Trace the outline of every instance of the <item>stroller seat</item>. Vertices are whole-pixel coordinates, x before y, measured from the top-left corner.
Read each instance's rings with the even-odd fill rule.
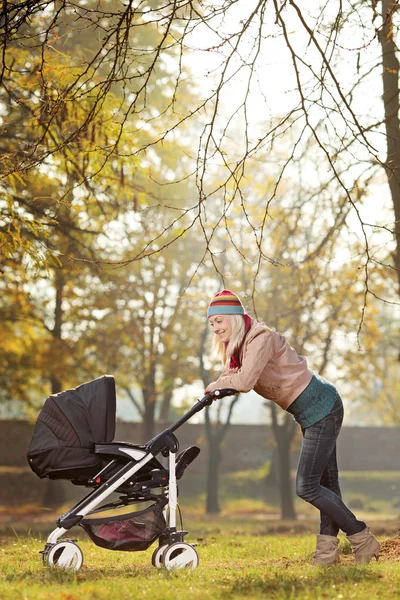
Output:
[[[182,476],[185,470],[190,463],[197,457],[200,452],[200,448],[196,446],[192,446],[180,452],[177,457],[176,464],[176,479],[179,480]]]
[[[146,452],[144,446],[124,441],[114,441],[106,443],[96,443],[94,449],[95,454],[98,454],[108,456],[117,456],[124,457],[125,459],[129,457],[135,460],[140,460],[145,456]]]
[[[140,461],[146,454],[145,447],[134,443],[114,441],[106,444],[96,444],[94,452],[104,458],[113,457],[117,462],[119,458],[123,458],[125,463],[126,460],[132,460]],[[180,479],[188,465],[193,462],[200,452],[200,448],[196,446],[192,446],[178,453],[176,460],[176,479]],[[164,477],[168,475],[168,471],[157,458],[152,458],[136,475],[137,480],[139,474],[147,475],[151,472],[157,472]]]
[[[95,444],[94,452],[104,457],[121,457],[125,459],[130,458],[138,461],[144,457],[146,453],[144,446],[126,442],[114,441],[106,444]],[[188,465],[197,457],[201,450],[196,446],[192,446],[179,453],[176,459],[176,478],[180,479]],[[154,458],[145,466],[147,471],[154,469],[161,469],[165,470],[162,464],[155,458]]]

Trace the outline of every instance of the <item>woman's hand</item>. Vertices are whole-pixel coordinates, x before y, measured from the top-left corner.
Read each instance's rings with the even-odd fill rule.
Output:
[[[208,394],[216,389],[218,389],[219,385],[218,386],[217,382],[212,382],[210,383],[209,383],[204,393],[206,394],[204,395]]]

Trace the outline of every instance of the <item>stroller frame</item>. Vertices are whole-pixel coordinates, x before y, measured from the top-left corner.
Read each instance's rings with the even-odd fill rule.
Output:
[[[136,500],[155,499],[146,488],[146,481],[135,482],[134,476],[148,463],[160,454],[168,458],[168,486],[158,480],[150,480],[150,487],[166,487],[168,521],[166,529],[158,537],[158,546],[152,555],[152,564],[157,568],[166,567],[167,569],[184,567],[195,568],[198,564],[198,556],[193,544],[184,543],[183,538],[188,532],[182,530],[178,531],[176,525],[176,514],[178,505],[177,468],[176,454],[179,448],[179,443],[173,432],[186,422],[195,414],[212,404],[213,401],[228,396],[237,394],[236,390],[228,388],[216,390],[199,399],[192,408],[169,427],[157,435],[144,446],[137,447],[125,442],[112,442],[95,446],[95,454],[129,457],[129,461],[121,467],[102,483],[101,479],[107,471],[115,469],[115,463],[119,462],[115,458],[87,482],[96,487],[67,512],[57,519],[57,527],[49,534],[44,548],[41,552],[44,564],[64,569],[79,570],[83,563],[83,553],[74,540],[68,539],[58,540],[74,526],[80,525],[85,516],[93,514],[113,492],[121,491],[128,505]],[[182,473],[186,467],[197,455],[200,451],[196,446],[181,452],[178,462],[179,468]],[[124,484],[129,486],[123,488]]]

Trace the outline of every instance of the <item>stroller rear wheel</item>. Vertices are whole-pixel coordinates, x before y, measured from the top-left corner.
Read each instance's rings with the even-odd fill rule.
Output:
[[[175,568],[179,569],[184,568],[192,569],[197,567],[199,562],[199,558],[197,553],[193,546],[184,542],[179,542],[171,545],[166,549],[162,556],[162,560],[163,566],[168,570]]]
[[[152,558],[152,565],[157,568],[160,569],[163,565],[163,555],[166,550],[168,547],[167,543],[156,548],[153,553]]]
[[[45,565],[67,570],[78,571],[81,567],[83,563],[83,554],[80,548],[73,542],[69,540],[63,540],[45,548],[43,552],[43,561]]]

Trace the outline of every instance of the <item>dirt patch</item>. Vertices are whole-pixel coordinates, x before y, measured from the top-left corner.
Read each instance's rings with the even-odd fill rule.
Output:
[[[389,538],[384,540],[380,539],[380,546],[379,561],[400,561],[400,540],[397,534],[396,537]],[[349,565],[355,561],[351,553],[348,541],[342,549],[341,558],[341,563],[345,565]],[[376,559],[372,559],[373,562]]]
[[[381,542],[380,555],[380,559],[392,560],[400,560],[400,539],[398,537],[394,538],[388,539]]]

